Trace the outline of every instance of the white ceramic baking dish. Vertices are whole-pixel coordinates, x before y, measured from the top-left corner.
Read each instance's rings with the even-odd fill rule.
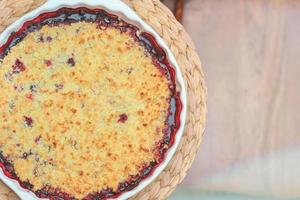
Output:
[[[164,169],[172,158],[181,139],[183,134],[186,119],[187,105],[186,91],[182,74],[174,56],[166,44],[160,36],[130,8],[124,3],[119,0],[74,0],[70,1],[50,0],[36,9],[26,14],[11,25],[0,35],[0,48],[5,43],[6,43],[10,35],[14,32],[18,31],[26,21],[33,19],[43,13],[57,10],[64,7],[74,8],[78,7],[101,8],[109,12],[121,14],[125,21],[129,21],[131,23],[137,24],[142,30],[147,32],[154,36],[158,43],[165,51],[171,65],[175,68],[177,83],[177,85],[180,89],[180,96],[182,104],[182,111],[180,115],[180,127],[176,134],[174,143],[170,149],[166,153],[164,160],[154,171],[151,175],[144,179],[133,189],[120,195],[117,199],[122,200],[133,196],[142,190],[154,180]],[[0,170],[0,179],[16,193],[21,199],[28,200],[40,199],[33,194],[33,193],[22,188],[16,180],[13,180],[5,176],[2,170]]]

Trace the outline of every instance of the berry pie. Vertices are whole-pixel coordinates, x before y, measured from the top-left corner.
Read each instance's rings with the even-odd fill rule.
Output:
[[[11,35],[8,40],[0,49],[0,165],[6,176],[18,181],[22,188],[32,191],[38,198],[61,199],[99,199],[116,198],[121,194],[134,188],[144,179],[163,161],[165,153],[173,144],[175,135],[180,125],[181,102],[179,96],[180,89],[177,87],[174,68],[169,64],[166,54],[151,34],[142,31],[139,27],[101,9],[91,9],[83,8],[62,8],[57,11],[45,13],[32,20],[25,23],[19,31]]]

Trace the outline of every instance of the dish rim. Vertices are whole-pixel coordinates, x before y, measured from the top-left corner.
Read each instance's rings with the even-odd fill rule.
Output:
[[[182,105],[182,109],[180,115],[180,126],[175,135],[174,143],[168,150],[165,155],[164,160],[156,167],[151,175],[141,180],[139,184],[131,190],[121,193],[118,197],[112,199],[124,200],[134,196],[146,187],[156,179],[166,167],[174,155],[184,132],[187,110],[187,93],[182,73],[174,55],[164,41],[154,29],[138,16],[136,12],[131,9],[128,5],[119,0],[74,0],[70,1],[48,0],[47,2],[35,9],[27,13],[5,29],[0,35],[0,46],[4,45],[13,32],[15,32],[19,30],[25,22],[35,18],[41,14],[47,12],[55,11],[63,7],[70,8],[84,7],[91,8],[101,8],[110,13],[119,13],[125,16],[125,21],[130,19],[129,23],[133,22],[138,24],[143,30],[151,34],[156,40],[160,47],[162,47],[166,53],[171,66],[175,69],[176,84],[180,89],[180,98]],[[34,193],[21,187],[18,182],[5,176],[1,168],[0,173],[0,179],[18,195],[21,199],[32,200],[41,200]]]

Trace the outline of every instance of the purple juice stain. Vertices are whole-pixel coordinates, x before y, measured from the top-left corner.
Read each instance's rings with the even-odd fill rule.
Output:
[[[124,122],[128,120],[128,116],[124,113],[120,115],[119,116],[118,122],[121,123],[126,123]]]
[[[49,67],[52,65],[52,61],[50,60],[45,60],[44,62],[48,68]]]
[[[68,64],[73,67],[75,66],[75,62],[74,58],[70,58],[67,60],[67,64]]]
[[[32,127],[33,125],[33,119],[32,118],[27,116],[23,116],[24,121],[27,127]]]
[[[18,59],[17,58],[15,62],[12,66],[13,70],[13,73],[19,73],[25,71],[26,68],[23,62],[22,62]]]
[[[47,42],[51,42],[53,40],[51,36],[47,36],[46,40]]]

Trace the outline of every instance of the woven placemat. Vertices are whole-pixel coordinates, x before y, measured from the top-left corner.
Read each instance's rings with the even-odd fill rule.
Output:
[[[132,8],[160,34],[169,46],[177,59],[179,65],[183,72],[188,92],[188,119],[184,135],[176,153],[167,167],[157,179],[132,199],[139,199],[144,200],[151,199],[155,200],[166,199],[185,176],[193,161],[199,146],[201,142],[204,129],[206,114],[206,90],[203,73],[201,68],[201,64],[192,41],[184,29],[175,19],[171,11],[158,0],[123,0]],[[0,32],[4,30],[6,26],[10,24],[25,13],[41,5],[46,0],[0,0]],[[20,199],[0,181],[0,200],[15,200]]]

